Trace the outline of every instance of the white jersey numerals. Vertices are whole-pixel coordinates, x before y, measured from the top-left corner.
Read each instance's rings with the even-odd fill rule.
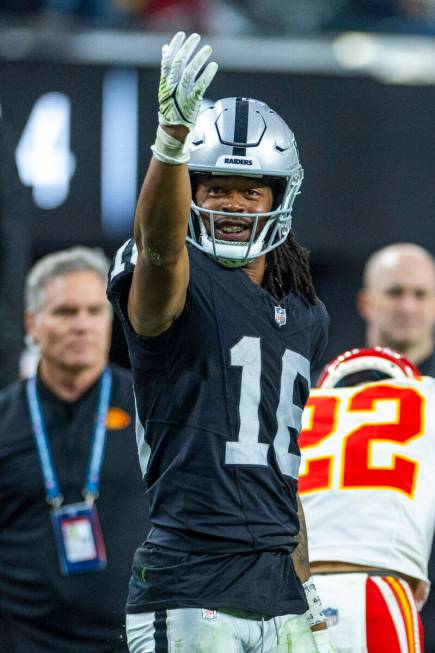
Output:
[[[258,441],[260,425],[258,413],[261,397],[260,381],[261,371],[261,354],[259,338],[251,337],[243,337],[231,350],[231,366],[242,366],[241,390],[239,408],[240,424],[238,441],[226,443],[225,463],[230,464],[267,465],[267,456],[269,445]]]
[[[242,366],[242,374],[239,409],[240,421],[238,440],[226,443],[225,463],[232,465],[256,465],[267,466],[269,444],[259,442],[260,423],[259,418],[259,410],[261,399],[261,342],[259,338],[244,336],[231,350],[231,366]],[[286,350],[282,358],[282,369],[280,385],[280,397],[277,413],[278,426],[273,445],[280,470],[285,475],[297,478],[299,467],[300,457],[289,452],[289,427],[299,432],[301,424],[302,409],[294,404],[293,399],[294,384],[298,373],[306,379],[309,385],[310,362],[302,356],[290,350]]]
[[[127,247],[130,243],[132,239],[128,239],[117,251],[114,261],[113,267],[110,276],[110,280],[113,280],[116,276],[125,271],[125,258],[124,253]],[[136,244],[134,244],[132,248],[130,257],[128,263],[133,266],[136,265],[137,260],[138,252]]]

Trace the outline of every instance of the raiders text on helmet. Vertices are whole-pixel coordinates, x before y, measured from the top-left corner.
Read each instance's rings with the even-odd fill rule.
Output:
[[[201,112],[193,132],[189,168],[192,180],[195,174],[238,175],[268,179],[274,190],[274,209],[267,213],[232,213],[234,217],[252,218],[253,224],[249,242],[227,241],[215,239],[214,220],[222,215],[217,211],[202,209],[193,202],[187,240],[210,256],[227,266],[236,267],[245,265],[253,259],[264,254],[281,244],[286,238],[291,228],[292,206],[303,179],[303,174],[293,133],[282,119],[264,103],[257,100],[245,98],[227,98],[218,101]],[[209,219],[210,226],[207,231],[204,216]]]

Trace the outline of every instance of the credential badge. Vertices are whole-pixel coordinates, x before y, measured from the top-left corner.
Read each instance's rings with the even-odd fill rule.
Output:
[[[286,323],[286,309],[279,306],[275,306],[275,322],[280,326],[284,326]]]

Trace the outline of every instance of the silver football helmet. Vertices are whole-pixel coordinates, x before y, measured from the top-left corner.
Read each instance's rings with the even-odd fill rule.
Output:
[[[222,217],[222,212],[200,208],[193,199],[187,241],[224,265],[230,267],[240,267],[280,245],[287,237],[291,228],[293,203],[301,185],[303,176],[294,135],[282,118],[263,102],[254,99],[233,97],[222,99],[202,111],[191,136],[191,157],[188,165],[192,183],[193,197],[195,192],[195,174],[234,175],[265,178],[274,190],[273,211],[253,214],[231,213],[232,217],[252,218],[253,224],[249,241],[244,242],[220,240],[215,237],[215,219]],[[204,216],[210,226],[207,230]]]

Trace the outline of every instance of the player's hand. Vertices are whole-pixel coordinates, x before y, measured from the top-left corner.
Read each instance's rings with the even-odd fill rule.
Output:
[[[417,609],[420,612],[424,606],[429,596],[431,585],[429,581],[420,580],[417,585],[414,592],[415,596],[415,601]]]
[[[166,126],[183,125],[190,130],[194,125],[201,107],[203,95],[214,77],[218,68],[217,63],[213,62],[208,63],[203,72],[199,74],[212,52],[211,46],[205,45],[192,57],[193,52],[200,41],[200,36],[195,33],[185,40],[185,32],[178,32],[173,38],[169,45],[165,44],[162,49],[161,74],[158,97],[159,101],[159,123]]]
[[[334,645],[330,639],[327,629],[312,631],[318,651],[320,653],[336,653],[336,649]]]

